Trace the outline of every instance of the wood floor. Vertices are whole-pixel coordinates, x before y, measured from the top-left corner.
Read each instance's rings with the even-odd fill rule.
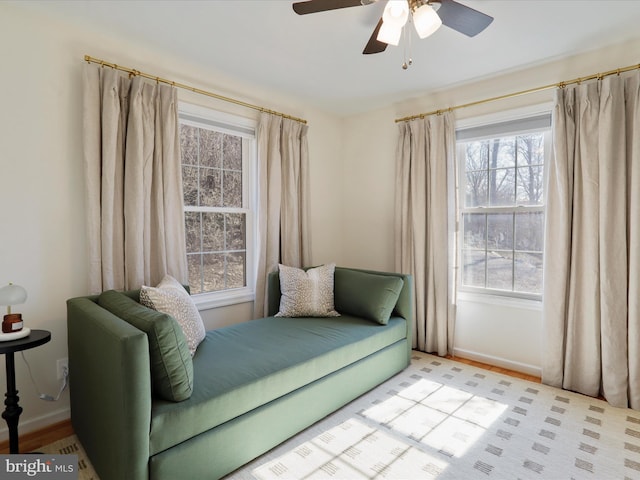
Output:
[[[465,359],[460,357],[453,357],[449,355],[445,358],[463,363],[487,370],[522,379],[537,383],[541,383],[541,378],[539,377],[520,372],[514,371],[499,367],[479,362],[472,360]]]
[[[45,445],[49,444],[73,434],[73,429],[70,420],[65,420],[61,422],[53,424],[40,430],[19,435],[19,449],[21,453],[35,451]],[[9,454],[9,440],[0,442],[0,454]]]
[[[43,446],[69,436],[73,434],[73,429],[70,420],[65,420],[34,432],[25,433],[20,435],[20,452],[36,451]],[[534,382],[540,383],[540,378],[530,375],[462,358],[448,356],[449,359],[499,373]],[[0,442],[0,454],[9,454],[9,441]]]

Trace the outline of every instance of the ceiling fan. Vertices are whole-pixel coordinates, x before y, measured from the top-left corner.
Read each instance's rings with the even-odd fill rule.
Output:
[[[362,54],[374,54],[383,52],[389,44],[397,46],[404,26],[410,17],[420,38],[425,38],[436,31],[440,25],[444,25],[468,36],[473,37],[484,30],[493,21],[493,17],[466,6],[453,0],[387,0],[383,15],[377,24]],[[350,7],[368,5],[380,0],[308,0],[294,3],[292,8],[297,14],[302,15]]]

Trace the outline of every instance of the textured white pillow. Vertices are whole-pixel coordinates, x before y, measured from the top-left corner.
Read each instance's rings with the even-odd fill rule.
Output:
[[[171,315],[178,323],[181,327],[187,340],[188,347],[191,354],[193,356],[200,342],[204,339],[206,334],[204,325],[198,310],[191,297],[181,284],[173,277],[166,275],[160,283],[156,287],[142,286],[140,293],[140,303],[157,311]]]
[[[279,312],[274,316],[279,317],[336,317],[341,315],[334,309],[334,278],[335,264],[328,264],[305,271],[298,268],[283,265],[279,265],[279,275],[281,295]]]

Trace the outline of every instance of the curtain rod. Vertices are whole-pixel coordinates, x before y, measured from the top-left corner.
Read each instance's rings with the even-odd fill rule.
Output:
[[[401,118],[395,120],[396,123],[409,121],[414,119],[426,117],[432,115],[438,115],[455,110],[487,103],[499,100],[516,97],[528,94],[542,91],[554,88],[563,88],[569,85],[576,84],[595,79],[599,80],[610,75],[619,74],[637,69],[640,69],[640,64],[619,68],[605,72],[595,74],[584,77],[580,77],[572,80],[560,82],[512,93],[477,101],[442,109]]]
[[[86,55],[83,59],[89,63],[94,63],[128,73],[131,75],[138,76],[153,80],[159,83],[168,84],[172,86],[190,91],[199,94],[207,96],[262,112],[268,113],[299,122],[303,124],[307,124],[306,120],[245,102],[218,94],[177,82],[166,79],[130,68],[122,66]]]

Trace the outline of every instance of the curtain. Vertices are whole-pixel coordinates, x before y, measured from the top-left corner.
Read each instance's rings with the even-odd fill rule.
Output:
[[[138,77],[131,78],[113,69],[85,63],[84,76],[83,130],[86,197],[87,238],[89,254],[89,289],[93,294],[108,289],[133,289],[145,284],[156,285],[166,273],[184,283],[188,282],[185,242],[177,96],[175,88],[146,81]]]
[[[396,251],[395,267],[398,271],[411,274],[414,278],[415,292],[415,320],[413,340],[413,348],[443,356],[453,351],[455,308],[455,234],[456,230],[455,155],[455,128],[452,115],[447,113],[401,123],[397,151],[395,225]]]
[[[611,76],[595,82],[557,90],[553,115],[554,153],[548,174],[544,272],[544,342],[542,379],[544,383],[593,396],[603,395],[613,406],[640,409],[640,256],[640,72],[629,76]]]
[[[258,216],[257,220],[258,236],[256,289],[254,305],[254,313],[257,318],[267,316],[267,274],[276,270],[279,263],[295,267],[309,266],[311,260],[310,251],[309,228],[309,168],[307,126],[299,122],[264,112],[260,114],[257,128],[258,160]]]

